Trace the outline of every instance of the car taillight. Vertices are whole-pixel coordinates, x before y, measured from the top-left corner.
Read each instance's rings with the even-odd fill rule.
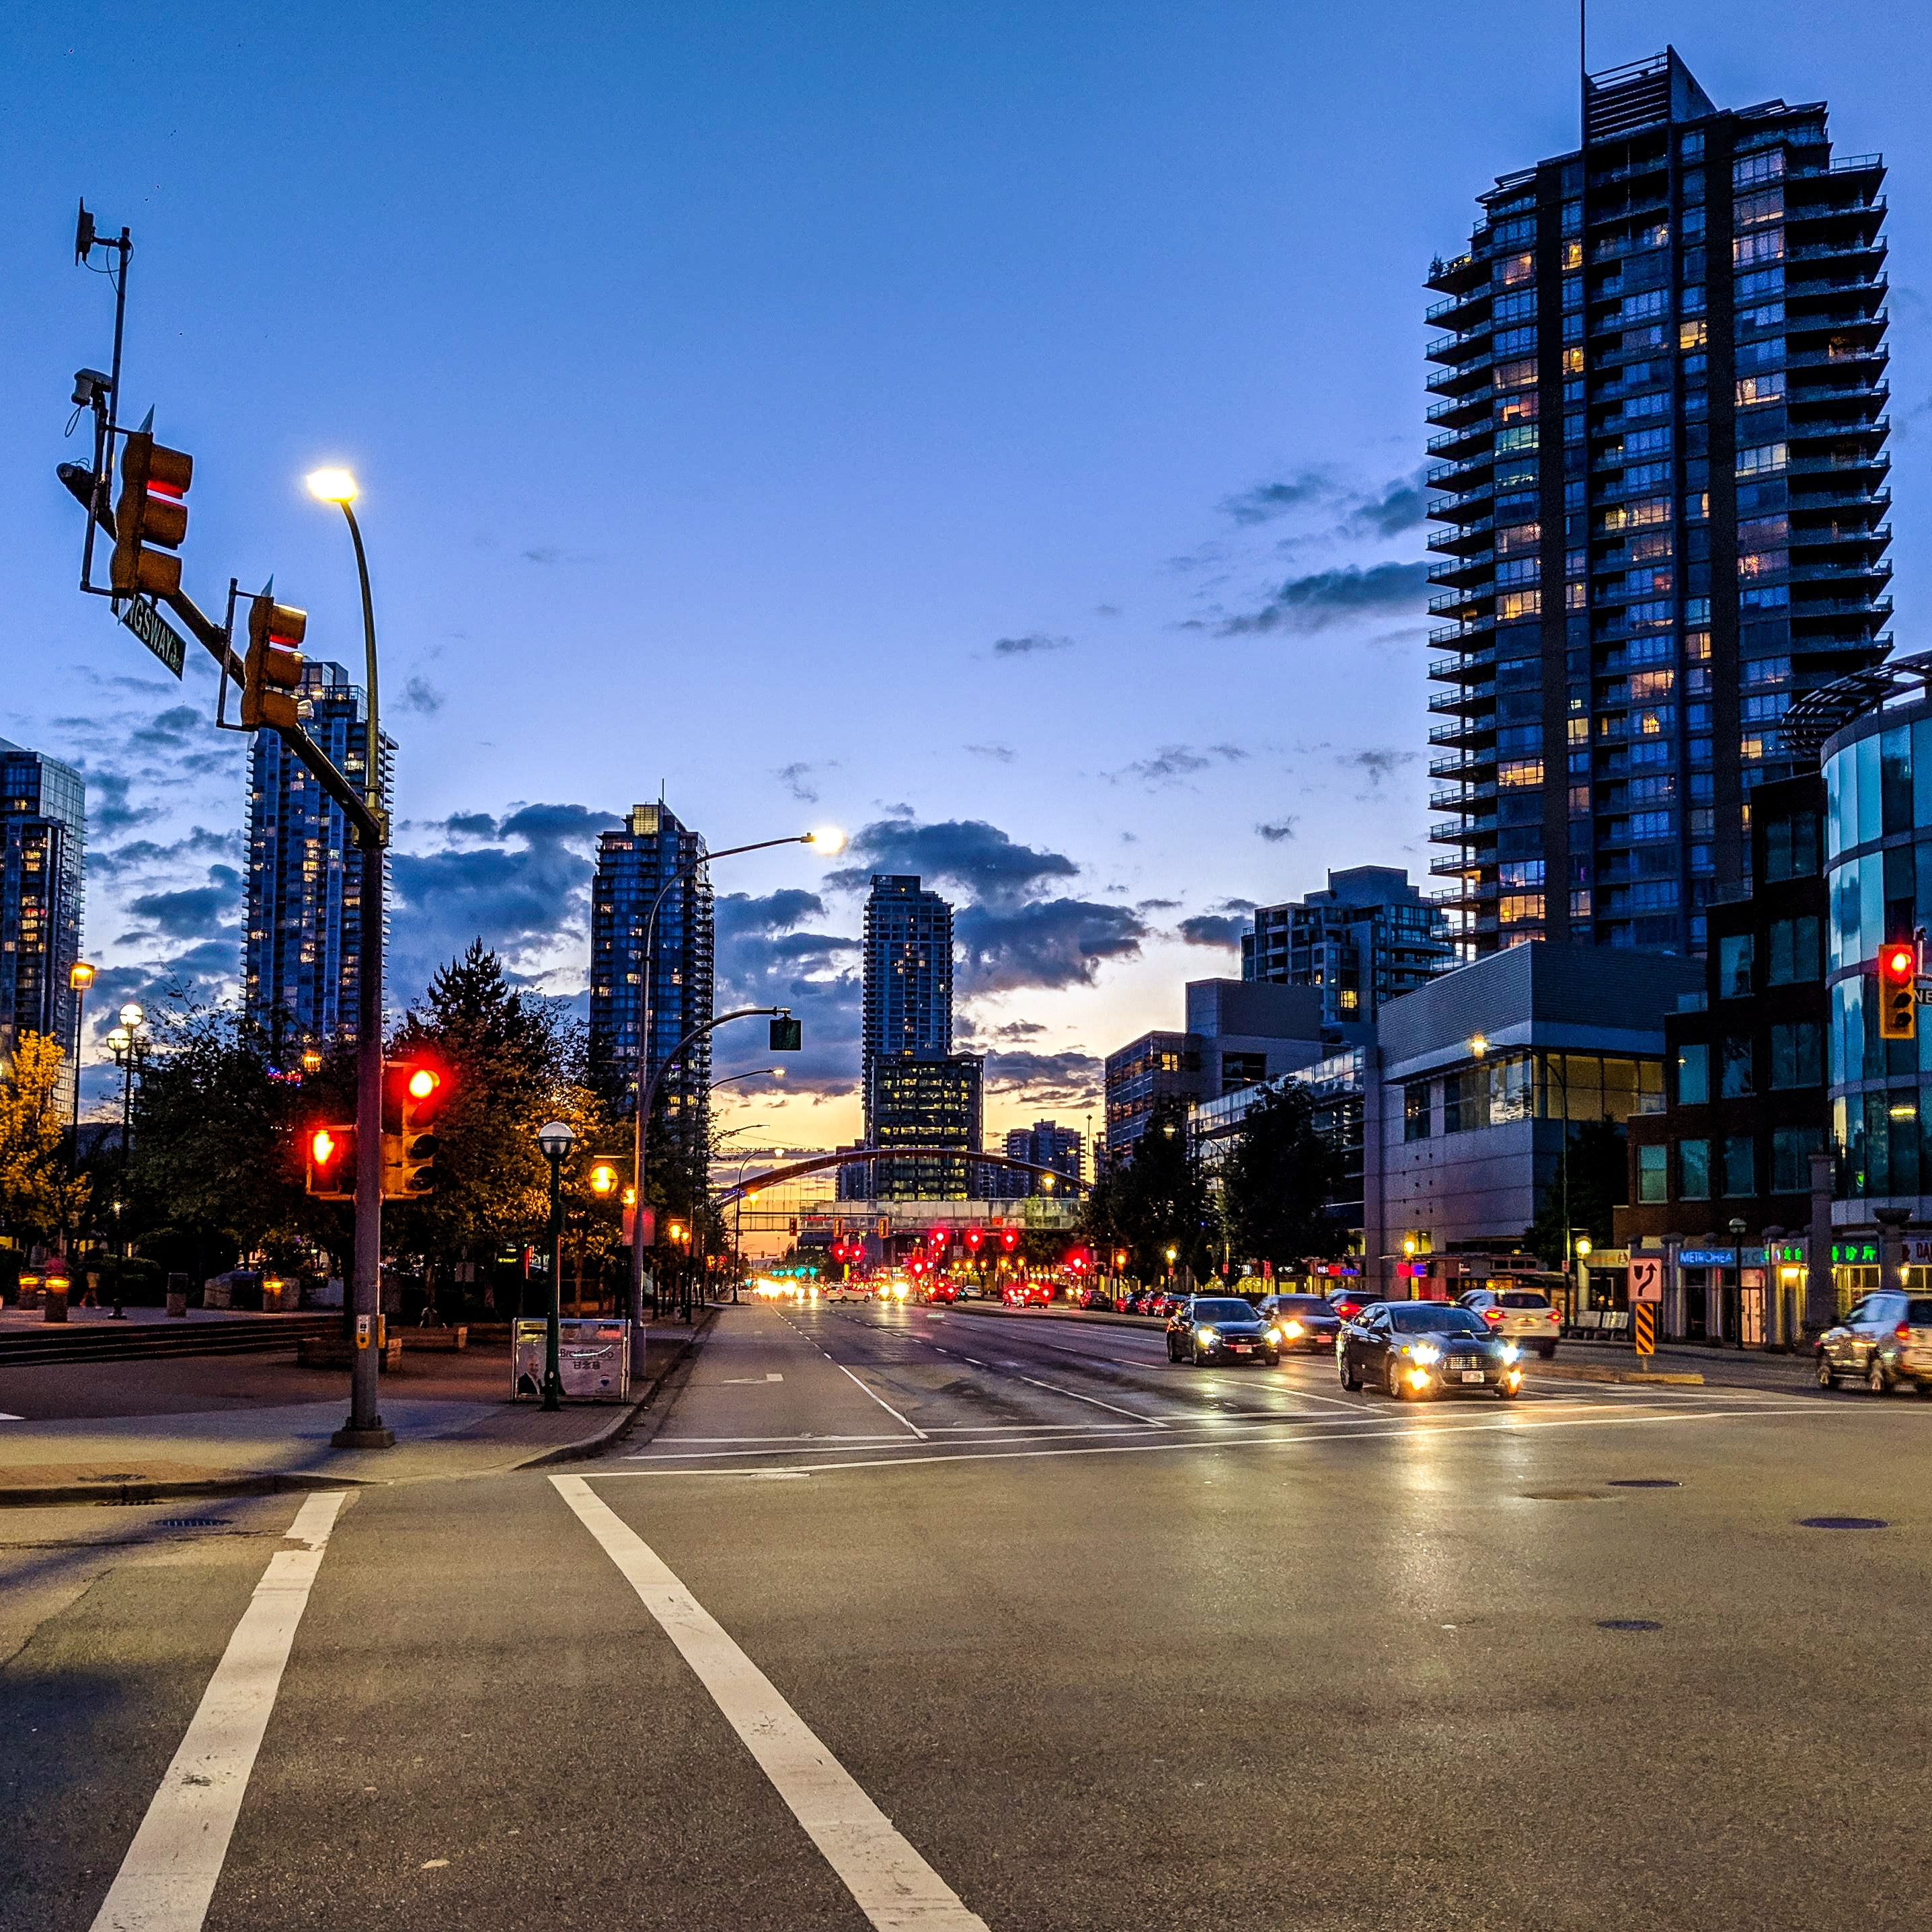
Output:
[[[1560,1312],[1553,1307],[1547,1311],[1546,1318],[1551,1322],[1560,1324],[1561,1318]]]
[[[1504,1319],[1502,1310],[1495,1308],[1486,1308],[1482,1312],[1484,1319],[1490,1323],[1499,1324]]]
[[[1894,1331],[1895,1339],[1901,1342],[1910,1340],[1911,1331],[1910,1324],[1902,1322],[1896,1326]]]

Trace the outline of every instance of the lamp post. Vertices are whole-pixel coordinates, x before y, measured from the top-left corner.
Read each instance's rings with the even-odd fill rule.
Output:
[[[316,499],[340,506],[351,534],[361,594],[365,649],[366,717],[363,786],[364,797],[380,832],[375,840],[358,834],[362,862],[358,893],[357,1052],[357,1168],[355,1191],[353,1312],[358,1330],[351,1372],[351,1411],[347,1421],[331,1438],[336,1447],[369,1449],[393,1447],[394,1434],[382,1423],[378,1406],[382,1181],[381,1118],[383,1033],[384,852],[388,821],[383,806],[377,652],[372,596],[365,550],[352,506],[359,490],[355,478],[346,470],[326,467],[309,473],[306,485]]]
[[[546,1358],[542,1408],[547,1412],[560,1410],[562,1394],[560,1357],[560,1268],[562,1222],[560,1186],[560,1164],[574,1143],[575,1135],[568,1124],[554,1120],[538,1130],[538,1144],[550,1164],[548,1241],[550,1278],[546,1336]]]
[[[123,1074],[122,1134],[120,1149],[121,1191],[124,1194],[131,1164],[131,1096],[134,1078],[143,1058],[145,1046],[145,1011],[138,1003],[130,1001],[119,1009],[118,1024],[107,1035],[107,1042]],[[119,1204],[116,1204],[118,1246]]]
[[[80,1076],[85,1037],[83,1023],[86,995],[95,977],[95,968],[82,961],[70,968],[69,985],[75,997],[74,1049],[74,1089],[72,1114],[72,1156],[70,1165],[70,1178],[77,1172],[79,1160],[79,1131],[81,1100]]]
[[[638,1205],[631,1246],[628,1309],[632,1376],[641,1382],[646,1368],[646,1344],[643,1332],[644,1244],[638,1236],[646,1202],[647,1139],[652,1086],[650,1065],[656,925],[663,904],[673,887],[714,860],[794,844],[809,844],[828,857],[844,849],[844,832],[826,827],[802,834],[754,842],[704,854],[673,870],[658,887],[646,921],[639,952],[631,956],[640,960],[640,1011],[633,1079],[634,1094],[633,1170]]]

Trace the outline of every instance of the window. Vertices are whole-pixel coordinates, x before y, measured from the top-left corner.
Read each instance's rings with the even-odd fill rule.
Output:
[[[1785,376],[1781,370],[1739,378],[1736,382],[1736,406],[1742,408],[1784,401],[1786,397]]]
[[[1786,172],[1784,152],[1780,148],[1737,160],[1732,165],[1733,188],[1741,190],[1783,179]]]
[[[1770,1029],[1771,1084],[1774,1090],[1818,1085],[1822,1082],[1822,1028],[1816,1022],[1774,1023]]]
[[[1810,1189],[1810,1156],[1822,1150],[1821,1132],[1818,1129],[1800,1126],[1774,1128],[1772,1138],[1772,1166],[1771,1192],[1781,1194],[1809,1192]]]
[[[1768,938],[1767,985],[1805,984],[1821,976],[1820,919],[1817,915],[1805,915],[1771,922]],[[1769,878],[1789,876],[1772,869]]]
[[[1501,586],[1536,582],[1540,576],[1540,564],[1538,558],[1533,555],[1508,559],[1500,562],[1496,568],[1496,582]]]
[[[1710,1142],[1702,1138],[1681,1140],[1677,1144],[1679,1199],[1687,1201],[1704,1200],[1710,1198]]]
[[[1636,1149],[1637,1184],[1637,1201],[1641,1204],[1664,1202],[1667,1198],[1667,1146],[1660,1143],[1654,1144],[1640,1144]]]
[[[1431,1084],[1425,1082],[1411,1084],[1404,1089],[1404,1141],[1412,1142],[1429,1138],[1431,1132]]]
[[[1750,1197],[1756,1193],[1754,1138],[1749,1134],[1725,1136],[1723,1143],[1723,1191],[1726,1198]]]
[[[1786,469],[1788,460],[1788,446],[1782,442],[1743,448],[1736,452],[1736,475],[1742,477],[1780,472]]]
[[[1488,1089],[1486,1070],[1479,1066],[1448,1076],[1444,1082],[1444,1132],[1447,1134],[1471,1130],[1487,1126]]]
[[[1733,265],[1740,267],[1784,260],[1784,230],[1780,227],[1738,235],[1733,240]]]
[[[1709,1100],[1708,1048],[1705,1042],[1681,1043],[1677,1056],[1677,1101],[1679,1106],[1703,1104]]]
[[[1497,782],[1500,788],[1530,788],[1541,785],[1544,776],[1543,764],[1541,759],[1504,761],[1498,766]]]
[[[1540,524],[1532,522],[1506,526],[1498,530],[1496,547],[1499,556],[1517,556],[1536,550],[1540,542]]]
[[[1718,942],[1719,966],[1718,993],[1720,998],[1748,998],[1751,995],[1754,949],[1753,934],[1744,934],[1721,936]]]
[[[1725,1099],[1749,1097],[1755,1090],[1751,1040],[1748,1035],[1726,1035],[1720,1040],[1720,1095]]]

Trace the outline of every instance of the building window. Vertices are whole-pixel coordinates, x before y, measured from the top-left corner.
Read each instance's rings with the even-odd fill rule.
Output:
[[[1718,998],[1749,998],[1753,992],[1752,980],[1754,953],[1754,936],[1749,934],[1724,935],[1719,938]]]
[[[1744,1134],[1726,1136],[1723,1142],[1723,1191],[1726,1198],[1747,1198],[1756,1195],[1755,1142],[1753,1136]]]
[[[1771,922],[1768,932],[1767,985],[1804,984],[1819,979],[1821,972],[1820,920],[1815,914]]]
[[[1679,1200],[1704,1201],[1710,1198],[1710,1142],[1707,1138],[1684,1139],[1677,1143]]]
[[[1720,1041],[1720,1098],[1730,1099],[1748,1097],[1754,1092],[1752,1043],[1750,1035],[1726,1035]]]
[[[1677,1102],[1680,1106],[1704,1104],[1709,1100],[1708,1048],[1705,1042],[1686,1042],[1679,1046],[1677,1058]]]
[[[1431,1131],[1431,1084],[1426,1082],[1408,1085],[1404,1090],[1404,1141],[1412,1142],[1430,1138]]]
[[[1814,1022],[1774,1024],[1770,1030],[1772,1088],[1784,1089],[1818,1085],[1822,1082],[1822,1028]]]
[[[1488,1084],[1486,1070],[1478,1066],[1446,1077],[1444,1084],[1444,1130],[1445,1134],[1475,1130],[1488,1126]]]
[[[1810,1188],[1810,1157],[1822,1150],[1822,1135],[1818,1129],[1800,1126],[1776,1128],[1772,1135],[1772,1169],[1771,1192],[1779,1194],[1808,1193]]]
[[[1667,1146],[1662,1143],[1639,1145],[1636,1150],[1637,1199],[1640,1204],[1662,1203],[1667,1199]]]

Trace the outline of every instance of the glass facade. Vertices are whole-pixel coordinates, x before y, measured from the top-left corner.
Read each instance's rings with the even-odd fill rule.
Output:
[[[84,883],[86,824],[84,783],[76,770],[58,760],[0,740],[0,1056],[10,1056],[20,1035],[34,1032],[58,1040],[67,1058],[62,1090],[63,1112],[71,1112],[80,1005],[68,982],[70,970],[80,958]]]
[[[1712,895],[1750,884],[1749,799],[1757,783],[1792,770],[1778,724],[1795,695],[1880,659],[1889,646],[1882,160],[1834,158],[1820,104],[1719,112],[1673,54],[1590,78],[1584,148],[1497,181],[1465,254],[1433,266],[1430,320],[1449,331],[1430,344],[1435,565],[1436,645],[1432,806],[1450,815],[1432,828],[1463,949],[1480,953],[1532,938],[1702,952]]]
[[[1323,990],[1322,1018],[1327,1025],[1373,1019],[1383,1001],[1414,989],[1456,962],[1444,916],[1397,868],[1364,867],[1329,874],[1328,889],[1300,902],[1256,909],[1252,932],[1242,935],[1242,977],[1246,981],[1316,986]]]

